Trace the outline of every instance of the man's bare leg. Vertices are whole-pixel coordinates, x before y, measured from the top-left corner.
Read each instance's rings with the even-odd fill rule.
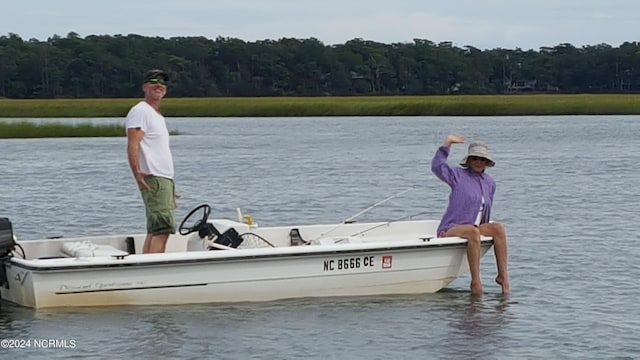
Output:
[[[151,243],[152,236],[151,234],[147,234],[145,238],[145,240],[143,246],[143,253],[149,253],[149,247]]]
[[[480,234],[478,228],[472,225],[458,225],[448,230],[446,236],[455,236],[467,239],[467,255],[471,279],[470,288],[473,295],[481,295],[484,293],[480,275],[480,257],[481,253]]]
[[[502,294],[507,295],[510,291],[510,287],[508,271],[508,249],[505,226],[501,223],[488,223],[480,225],[480,234],[488,236],[492,236],[494,240],[494,250],[498,274],[495,280],[502,288]]]
[[[169,236],[169,234],[159,234],[153,235],[151,234],[147,234],[143,248],[143,253],[164,253],[166,248],[166,244]]]

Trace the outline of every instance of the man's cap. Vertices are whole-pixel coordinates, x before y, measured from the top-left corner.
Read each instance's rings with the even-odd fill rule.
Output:
[[[149,81],[151,79],[155,79],[162,78],[165,82],[169,81],[169,79],[168,75],[165,71],[158,69],[153,69],[151,70],[150,70],[145,74],[143,82],[145,83]]]

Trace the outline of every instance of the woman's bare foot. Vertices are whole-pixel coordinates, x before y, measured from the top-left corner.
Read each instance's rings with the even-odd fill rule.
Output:
[[[502,288],[502,294],[505,295],[509,294],[510,290],[510,288],[508,276],[506,276],[498,275],[495,280],[497,284],[499,284]]]
[[[470,284],[470,288],[473,295],[482,295],[484,292],[483,287],[481,282],[473,282]]]

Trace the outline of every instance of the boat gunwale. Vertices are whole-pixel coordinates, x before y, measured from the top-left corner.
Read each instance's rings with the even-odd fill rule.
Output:
[[[445,239],[449,241],[433,243],[436,238],[421,238],[421,239],[391,245],[390,242],[379,242],[331,245],[316,245],[274,248],[218,250],[164,253],[160,254],[134,254],[122,256],[80,257],[71,257],[48,259],[26,259],[11,257],[7,263],[13,266],[37,272],[66,271],[74,271],[79,269],[124,268],[175,265],[187,265],[201,263],[256,260],[266,260],[286,258],[314,257],[327,256],[347,256],[360,253],[383,252],[394,252],[428,248],[466,247],[467,240],[460,238],[437,238],[439,240]],[[493,239],[482,237],[481,242],[482,246],[489,246],[493,245]]]

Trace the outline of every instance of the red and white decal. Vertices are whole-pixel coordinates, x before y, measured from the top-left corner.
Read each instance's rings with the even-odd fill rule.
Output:
[[[388,269],[392,268],[392,256],[388,255],[386,256],[382,256],[382,268],[384,269]]]

